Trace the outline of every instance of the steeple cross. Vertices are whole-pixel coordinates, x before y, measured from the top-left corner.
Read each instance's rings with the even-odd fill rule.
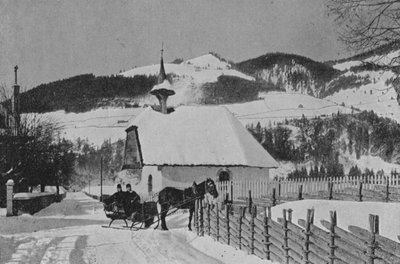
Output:
[[[17,84],[17,73],[18,67],[17,64],[14,68],[15,76],[15,84]]]
[[[163,53],[164,51],[163,46],[163,42],[162,42],[161,55],[161,57],[163,57]]]

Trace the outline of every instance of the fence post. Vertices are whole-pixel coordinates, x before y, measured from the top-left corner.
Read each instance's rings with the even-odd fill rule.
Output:
[[[204,211],[203,213],[204,205],[203,207],[204,203],[203,200],[199,199],[200,215],[200,236],[204,236]]]
[[[251,254],[254,254],[254,240],[255,235],[254,234],[255,232],[254,227],[255,229],[254,219],[256,215],[256,209],[254,207],[256,206],[253,206],[252,210],[251,208],[251,216],[250,229],[251,237],[250,244],[250,248]]]
[[[216,236],[218,242],[219,240],[219,236],[220,238],[219,231],[219,207],[217,202],[216,205]]]
[[[359,186],[358,195],[360,203],[362,200],[363,194],[362,196],[362,191],[363,185],[362,181],[359,181]]]
[[[335,262],[336,257],[335,256],[335,250],[337,247],[335,244],[335,228],[337,224],[337,218],[336,211],[330,211],[330,246],[329,244],[330,250],[329,258],[331,264],[334,264]]]
[[[307,211],[307,215],[305,229],[304,235],[305,233],[304,246],[304,256],[303,256],[305,264],[309,264],[309,254],[310,250],[309,249],[311,232],[311,224],[315,223],[314,222],[314,209],[308,209]]]
[[[387,176],[386,178],[386,182],[387,180],[386,185],[386,196],[385,201],[388,202],[389,202],[389,194],[390,196],[389,188],[389,182],[390,182]]]
[[[367,263],[371,264],[374,264],[374,261],[376,257],[375,255],[376,241],[376,234],[379,234],[379,216],[370,214],[369,217],[370,233],[371,231],[370,240],[368,245],[369,253],[368,251],[369,262]]]
[[[211,218],[210,212],[210,208],[211,206],[209,202],[207,202],[207,233],[209,237],[211,233],[211,222],[210,218]]]
[[[229,212],[230,206],[228,203],[226,206],[226,222],[227,238],[227,244],[230,245],[230,223],[229,225],[230,219],[229,214],[230,214]]]
[[[279,180],[278,187],[278,197],[281,197],[281,180]]]
[[[332,200],[333,198],[333,182],[329,181],[328,180],[328,184],[329,198],[327,199]]]
[[[241,241],[242,235],[242,225],[243,211],[243,207],[240,207],[239,210],[240,216],[239,214],[238,225],[238,235],[239,249],[243,248],[242,247],[242,243]]]
[[[196,199],[195,202],[195,207],[194,216],[195,222],[196,234],[199,235],[199,202],[198,204],[199,199]]]
[[[7,207],[6,216],[12,216],[14,215],[13,210],[13,191],[14,181],[11,179],[9,179],[6,183],[6,205]]]
[[[271,242],[269,240],[270,236],[269,231],[269,226],[270,228],[269,222],[271,218],[271,207],[267,207],[269,208],[264,208],[264,240],[266,259],[269,260],[270,260],[270,246]]]
[[[274,187],[272,190],[272,206],[276,206],[277,202],[276,195],[276,190]]]
[[[231,202],[232,204],[234,199],[233,190],[233,183],[231,180]]]
[[[286,264],[289,264],[289,254],[288,237],[287,216],[286,212],[287,213],[286,209],[283,209],[283,224],[282,229],[283,227],[284,235],[283,239],[284,241],[283,245],[283,249],[285,252]]]
[[[248,206],[250,215],[252,212],[252,201],[251,188],[249,191]]]
[[[303,185],[300,185],[298,188],[298,200],[303,200],[302,193],[303,189]]]

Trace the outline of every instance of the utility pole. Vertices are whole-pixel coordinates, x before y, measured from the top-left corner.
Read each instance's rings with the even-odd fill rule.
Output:
[[[89,190],[89,194],[91,194],[90,188],[90,184],[91,176],[89,172],[88,177]]]
[[[103,198],[102,200],[103,192],[103,172],[102,174],[103,166],[103,156],[101,156],[100,171],[100,200],[102,203]]]

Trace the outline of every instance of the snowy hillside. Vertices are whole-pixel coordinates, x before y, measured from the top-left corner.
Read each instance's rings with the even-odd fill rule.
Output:
[[[327,64],[315,61],[309,58],[293,54],[277,53],[268,53],[259,57],[247,60],[236,64],[236,66],[242,71],[254,77],[259,81],[276,87],[277,89],[292,93],[295,92],[319,97],[321,91],[325,89],[326,84],[340,73],[340,72]]]
[[[62,136],[67,139],[75,141],[79,137],[82,139],[88,138],[89,142],[99,146],[106,140],[111,139],[111,142],[125,138],[125,130],[127,126],[144,108],[111,108],[103,109],[99,108],[88,112],[80,113],[67,113],[64,111],[58,111],[41,114],[27,114],[30,116],[35,116],[41,120],[50,120],[62,127]]]
[[[173,88],[177,94],[170,98],[169,103],[173,105],[196,103],[202,99],[202,95],[201,86],[206,83],[216,82],[220,76],[229,76],[238,77],[250,81],[254,80],[254,78],[231,68],[230,64],[221,60],[212,54],[208,54],[185,61],[179,64],[164,63],[166,73],[171,76]],[[127,77],[133,77],[137,75],[158,75],[160,68],[160,64],[154,64],[154,65],[139,67],[120,73],[120,75]],[[154,103],[154,97],[149,95],[148,97],[143,98],[142,103]]]
[[[336,112],[346,113],[350,113],[351,109],[323,99],[319,99],[306,95],[274,92],[259,95],[264,99],[245,103],[225,105],[239,120],[244,125],[259,122],[266,126],[270,123],[274,123],[293,118],[301,118],[302,115],[312,118],[318,116],[329,116]],[[119,139],[125,139],[125,130],[129,123],[145,108],[98,108],[98,109],[82,113],[67,113],[64,111],[58,111],[41,114],[36,114],[39,118],[55,120],[63,129],[63,136],[68,139],[74,140],[78,138],[88,138],[89,142],[99,145],[105,140],[109,139],[113,142]]]
[[[330,101],[334,102],[338,104],[343,104],[348,107],[353,107],[362,110],[372,110],[382,117],[387,117],[400,122],[400,107],[396,99],[398,95],[390,83],[390,79],[394,77],[394,73],[390,71],[361,71],[363,72],[353,73],[347,72],[347,74],[353,74],[357,76],[368,76],[372,81],[371,83],[355,88],[341,90],[325,98]]]
[[[268,126],[275,123],[284,121],[285,119],[300,118],[304,115],[305,117],[309,118],[330,116],[335,113],[339,112],[344,113],[351,113],[351,109],[348,107],[344,107],[324,99],[320,99],[307,95],[295,93],[273,92],[260,94],[260,96],[264,99],[245,103],[226,105],[226,106],[244,125],[259,122],[263,126]]]

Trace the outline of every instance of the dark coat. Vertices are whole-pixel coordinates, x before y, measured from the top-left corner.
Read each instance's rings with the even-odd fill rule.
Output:
[[[134,212],[138,211],[140,208],[140,197],[136,192],[132,191],[130,192],[126,192],[124,193],[123,206],[124,209],[126,214],[129,216]]]
[[[118,191],[109,197],[104,201],[106,204],[110,204],[115,203],[119,205],[122,205],[124,200],[125,194],[123,191]]]

